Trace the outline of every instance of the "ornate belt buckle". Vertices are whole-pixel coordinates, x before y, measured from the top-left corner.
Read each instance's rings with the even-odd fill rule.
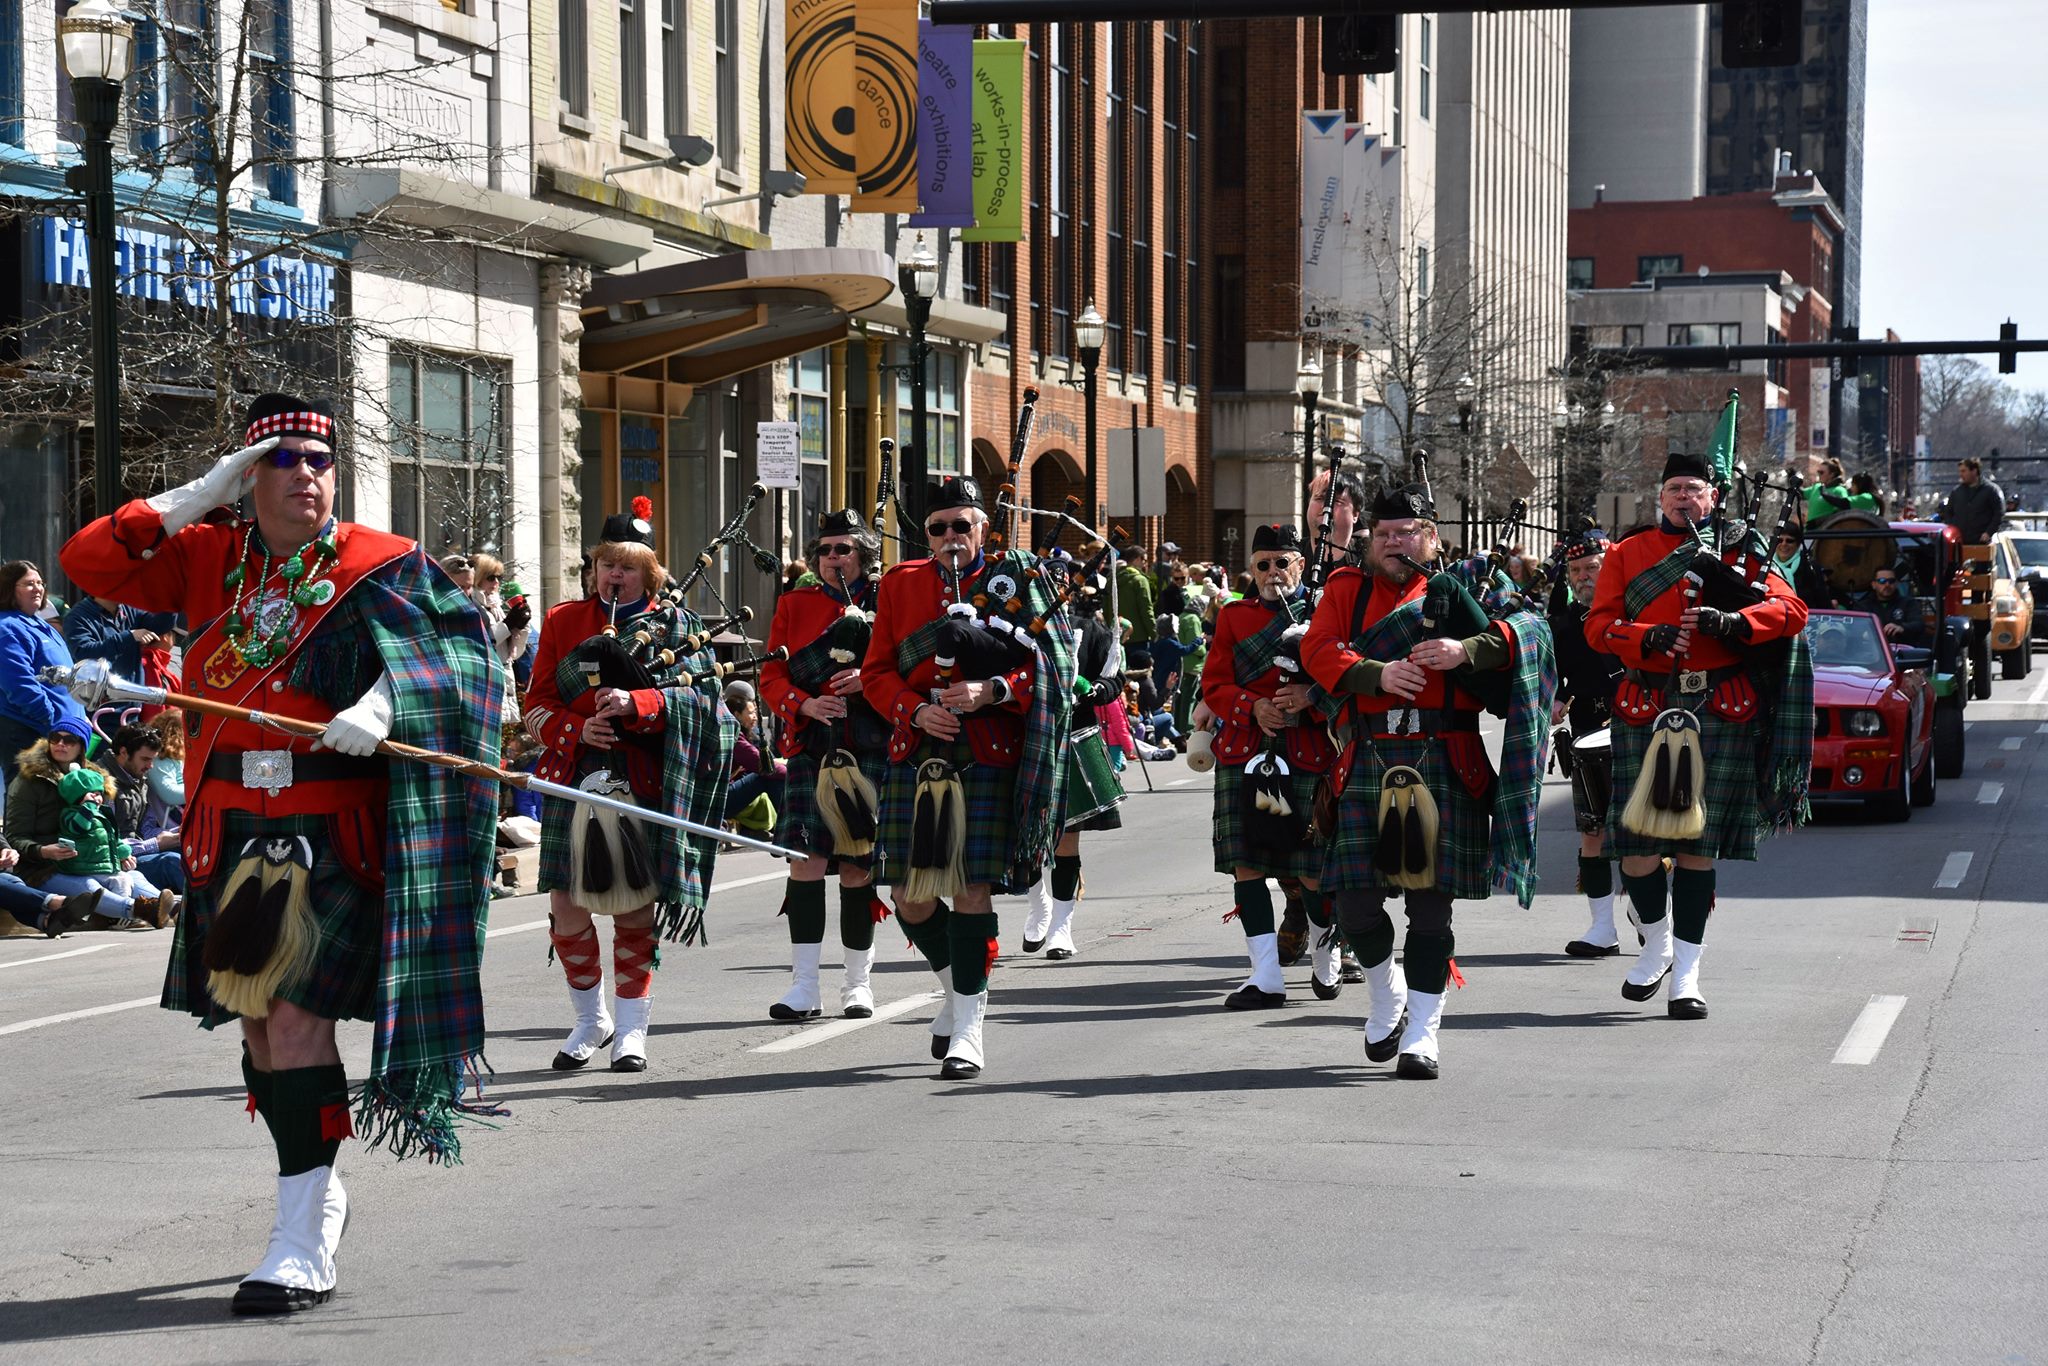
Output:
[[[1684,670],[1680,672],[1679,691],[1688,694],[1702,693],[1706,691],[1708,684],[1708,672],[1704,670]]]
[[[276,750],[244,751],[241,755],[241,783],[246,788],[263,791],[273,797],[294,784],[293,753],[287,749]]]
[[[1396,735],[1419,735],[1421,731],[1419,709],[1412,707],[1401,707],[1393,710],[1390,714],[1391,725],[1389,730]]]

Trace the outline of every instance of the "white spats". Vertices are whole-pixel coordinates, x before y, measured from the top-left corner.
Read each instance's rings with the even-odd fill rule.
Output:
[[[989,994],[985,990],[977,994],[949,993],[953,1012],[953,1024],[944,1064],[947,1074],[973,1075],[980,1072],[984,1064],[983,1031]]]
[[[1408,1022],[1400,1040],[1399,1053],[1438,1061],[1438,1031],[1444,1007],[1444,993],[1429,993],[1410,991],[1407,998]]]
[[[1368,1044],[1383,1042],[1398,1025],[1409,1003],[1409,994],[1391,953],[1384,961],[1364,968],[1370,999],[1365,1031]]]
[[[621,997],[615,1001],[615,1018],[616,1030],[612,1050],[612,1060],[615,1068],[627,1060],[637,1060],[644,1066],[646,1055],[646,1036],[651,1013],[651,993],[635,998]]]
[[[936,1038],[947,1038],[953,1033],[955,1017],[955,994],[951,989],[950,970],[942,970],[936,973],[941,995],[942,1005],[930,1024],[930,1033]]]
[[[1641,926],[1644,944],[1635,963],[1627,974],[1625,981],[1630,985],[1638,987],[1650,987],[1656,984],[1672,963],[1673,945],[1671,918],[1668,914],[1661,919]]]
[[[1035,952],[1047,940],[1054,914],[1054,904],[1050,894],[1046,877],[1042,876],[1026,892],[1028,908],[1022,931],[1022,939],[1025,953]]]
[[[1072,956],[1075,952],[1072,924],[1078,901],[1053,899],[1051,921],[1045,937],[1046,949],[1049,955]]]
[[[861,1018],[873,1014],[874,998],[870,980],[875,951],[872,945],[863,951],[849,948],[844,951],[844,972],[841,990],[842,1014],[854,1018]]]
[[[1699,989],[1699,972],[1703,946],[1673,939],[1674,954],[1669,996],[1672,1001],[1690,1000],[1699,1001],[1703,999]]]
[[[1336,985],[1340,976],[1342,946],[1334,925],[1313,931],[1312,956],[1312,973],[1315,981],[1325,987]]]
[[[332,1182],[332,1168],[324,1166],[296,1175],[278,1178],[277,1210],[264,1260],[243,1280],[244,1285],[258,1284],[316,1292],[331,1291],[335,1283],[334,1263],[326,1236],[327,1203]],[[337,1224],[334,1240],[340,1237]]]
[[[770,1016],[777,1019],[814,1019],[821,1012],[819,977],[819,969],[822,947],[820,943],[792,944],[792,983],[787,992],[771,1007]]]
[[[1615,895],[1610,893],[1602,896],[1588,898],[1591,920],[1589,927],[1581,937],[1582,942],[1598,947],[1618,946],[1619,938],[1614,918]]]
[[[1269,932],[1264,934],[1247,936],[1246,945],[1251,970],[1244,984],[1270,994],[1285,995],[1285,981],[1279,960],[1276,933]]]
[[[580,1066],[586,1063],[613,1035],[613,1022],[605,1001],[605,988],[601,982],[586,989],[568,988],[577,1021],[556,1059],[557,1071]]]

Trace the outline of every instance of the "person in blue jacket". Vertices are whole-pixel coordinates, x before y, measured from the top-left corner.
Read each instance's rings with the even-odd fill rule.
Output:
[[[143,649],[160,643],[169,647],[177,614],[144,612],[132,607],[88,596],[84,597],[63,616],[62,634],[73,660],[105,659],[117,675],[126,680],[141,681]]]
[[[17,772],[16,756],[52,731],[59,719],[68,717],[85,720],[81,709],[65,688],[40,681],[39,674],[45,667],[72,665],[73,657],[56,627],[39,616],[49,595],[39,569],[27,560],[15,560],[0,566],[0,781],[11,783]]]

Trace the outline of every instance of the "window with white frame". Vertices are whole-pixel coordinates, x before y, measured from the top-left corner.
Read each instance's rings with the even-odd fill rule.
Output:
[[[630,135],[645,137],[647,130],[647,74],[646,35],[643,11],[645,0],[618,0],[620,117],[622,130]]]
[[[23,24],[20,3],[0,4],[0,144],[20,146],[24,143],[23,104],[24,75]]]
[[[688,92],[688,40],[686,0],[661,0],[660,58],[663,83],[664,132],[672,137],[686,134],[689,129]]]
[[[210,181],[218,159],[214,141],[213,117],[219,99],[219,15],[212,0],[161,0],[154,12],[135,25],[134,68],[125,86],[128,96],[131,152],[143,168],[188,167],[198,180]],[[59,86],[68,101],[69,83],[60,79]]]
[[[588,118],[590,111],[590,99],[588,65],[589,29],[587,17],[587,0],[557,0],[559,36],[557,47],[558,73],[558,100],[561,111],[580,118]]]
[[[504,545],[504,500],[509,370],[504,362],[484,357],[393,347],[389,360],[391,530],[418,540],[434,555],[455,551],[499,553]]]
[[[1417,112],[1420,119],[1426,122],[1431,120],[1433,112],[1433,22],[1430,16],[1420,16],[1420,35],[1418,57],[1418,69]]]
[[[297,198],[296,141],[292,62],[291,0],[245,0],[243,22],[251,71],[252,149],[256,172],[269,199],[291,205]]]
[[[740,50],[740,13],[738,0],[713,0],[715,15],[714,35],[717,108],[717,154],[722,168],[730,173],[739,171],[741,152],[740,107],[741,57]]]
[[[800,503],[793,513],[793,524],[799,529],[798,544],[808,541],[819,516],[828,511],[830,443],[829,401],[829,352],[823,348],[790,358],[789,419],[798,425],[800,458]]]
[[[925,449],[927,469],[934,475],[961,472],[961,366],[959,354],[934,348],[926,359],[926,430]],[[910,376],[906,370],[898,370],[898,431],[908,433],[915,429]],[[898,346],[896,360],[907,361],[908,346]]]

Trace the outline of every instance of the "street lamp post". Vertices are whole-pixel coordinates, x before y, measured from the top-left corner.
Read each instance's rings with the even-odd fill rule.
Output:
[[[1084,367],[1085,427],[1085,476],[1088,488],[1085,504],[1089,525],[1099,528],[1103,525],[1098,498],[1098,371],[1106,334],[1106,320],[1091,298],[1074,324],[1074,342]]]
[[[1316,353],[1312,349],[1298,368],[1296,390],[1302,409],[1303,460],[1303,481],[1301,523],[1304,540],[1308,537],[1310,491],[1315,475],[1315,425],[1320,393],[1322,370]]]
[[[1583,413],[1577,405],[1561,399],[1553,414],[1554,452],[1554,510],[1557,533],[1561,537],[1565,534],[1567,522],[1567,503],[1566,490],[1568,461],[1567,450]]]
[[[1474,463],[1471,438],[1476,404],[1477,384],[1470,372],[1463,372],[1453,384],[1460,438],[1460,486],[1461,492],[1460,529],[1462,545],[1469,549],[1473,541]]]
[[[911,255],[899,266],[899,283],[904,300],[910,335],[909,357],[913,431],[909,440],[901,442],[904,453],[899,500],[908,524],[898,526],[899,541],[907,559],[923,545],[926,486],[930,460],[927,442],[927,367],[930,350],[926,340],[926,329],[938,288],[938,263],[921,232],[916,237]]]
[[[112,515],[118,503],[120,470],[118,379],[118,338],[112,134],[119,117],[122,83],[130,70],[134,29],[110,0],[80,0],[58,24],[64,66],[72,82],[75,110],[83,130],[83,165],[67,173],[67,184],[85,197],[94,381],[95,504],[99,515]]]

